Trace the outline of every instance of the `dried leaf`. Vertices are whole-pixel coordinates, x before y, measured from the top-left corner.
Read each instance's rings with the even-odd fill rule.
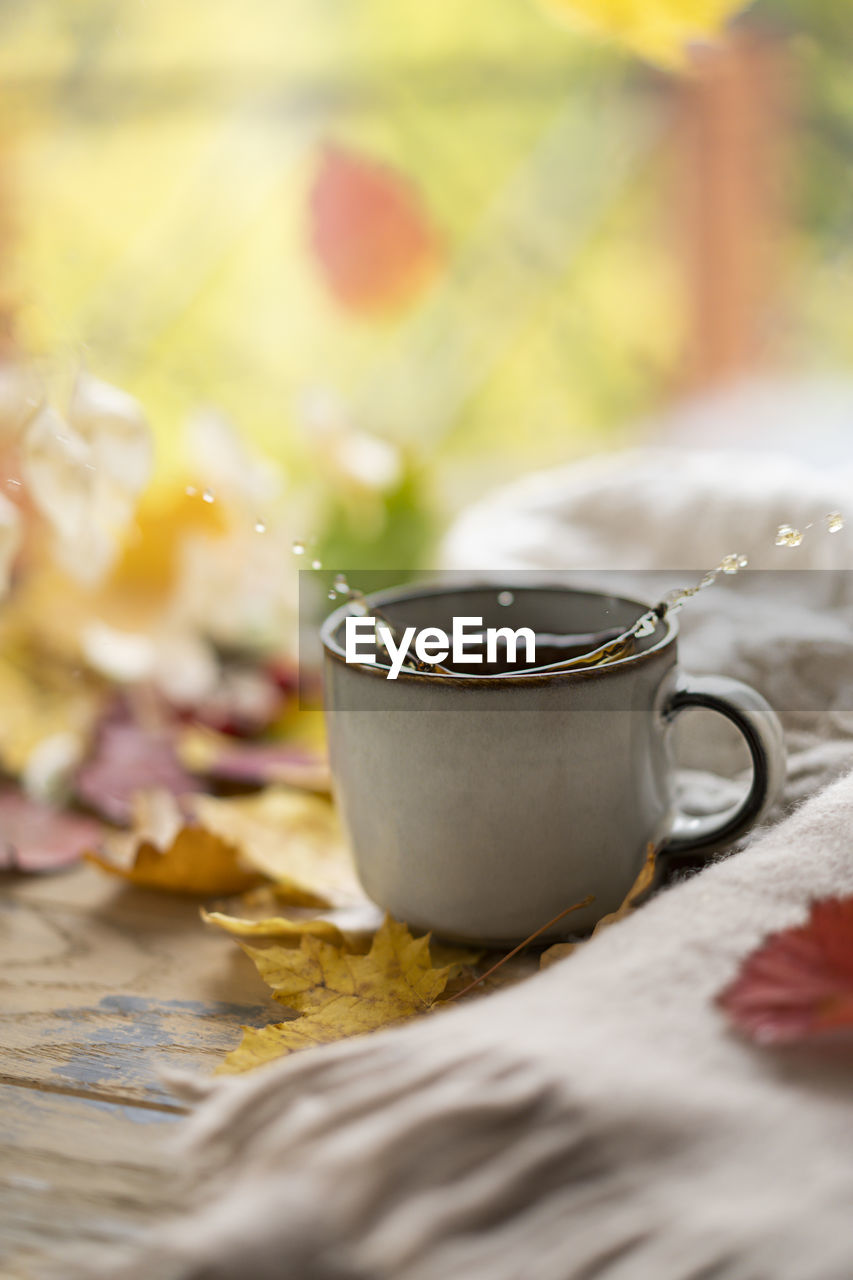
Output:
[[[355,952],[366,953],[383,921],[382,910],[366,899],[356,905],[331,909],[320,914],[314,910],[297,907],[288,907],[285,914],[262,914],[274,895],[269,886],[241,896],[241,906],[252,914],[239,916],[217,911],[202,911],[203,919],[237,938],[261,939],[287,946],[298,946],[303,935],[315,936]],[[441,963],[453,963],[452,956]]]
[[[68,664],[54,660],[24,627],[19,628],[16,623],[4,628],[0,641],[2,652],[0,659],[0,763],[7,772],[19,776],[25,772],[34,755],[44,743],[60,736],[74,739],[81,755],[88,744],[103,703],[103,691],[99,684]]]
[[[0,870],[34,873],[54,871],[75,863],[102,836],[102,825],[87,816],[37,803],[17,790],[9,789],[0,793]]]
[[[433,277],[441,256],[437,237],[416,190],[404,177],[385,166],[337,146],[329,146],[324,153],[311,195],[312,244],[331,290],[346,308],[364,314],[393,312],[409,304]]]
[[[720,35],[727,19],[745,6],[742,0],[539,0],[541,7],[552,16],[581,27],[586,26],[616,38],[650,61],[666,66],[677,67],[685,63],[687,46],[695,42],[705,42]]]
[[[316,916],[304,920],[292,919],[280,916],[255,919],[232,916],[224,913],[202,910],[201,914],[204,921],[220,928],[233,936],[247,938],[260,938],[277,941],[283,946],[298,946],[303,937],[310,936],[348,950],[353,950],[342,931],[332,922]]]
[[[117,834],[106,842],[103,853],[87,853],[87,859],[107,871],[141,887],[209,897],[240,893],[260,883],[262,876],[244,864],[237,847],[200,826],[186,825],[173,797],[166,792],[141,793],[136,800],[136,830],[128,834]]]
[[[145,727],[122,710],[105,719],[99,728],[93,753],[79,770],[75,784],[78,797],[109,820],[121,825],[129,823],[133,818],[135,796],[141,791],[166,790],[175,795],[190,793],[202,785],[181,766],[176,753],[173,733],[166,727]]]
[[[331,804],[315,795],[283,788],[271,788],[259,794],[235,799],[223,799],[200,795],[193,798],[193,812],[206,828],[239,848],[246,864],[274,882],[277,896],[283,901],[302,906],[325,907],[363,901],[364,895],[358,883],[350,855]]]
[[[656,850],[654,844],[650,843],[646,846],[645,860],[640,872],[621,905],[616,911],[601,918],[594,927],[591,936],[619,921],[634,911],[653,883],[656,865]],[[572,954],[578,945],[583,945],[577,942],[565,942],[555,944],[543,952],[540,961],[540,967],[544,969]]]
[[[717,1003],[739,1030],[761,1044],[783,1044],[828,1037],[853,1039],[853,896],[842,899],[827,899],[813,904],[807,923],[772,934],[745,959],[736,978],[717,998]]]
[[[277,783],[300,789],[328,794],[331,783],[326,755],[286,742],[247,742],[210,731],[193,727],[181,734],[178,743],[178,755],[185,767],[194,773],[220,780],[260,787]]]
[[[298,950],[278,946],[267,949],[244,948],[274,992],[274,998],[302,1015],[294,1020],[257,1029],[245,1027],[242,1044],[228,1055],[220,1070],[237,1073],[298,1050],[397,1024],[429,1010],[446,988],[451,967],[433,967],[428,936],[415,939],[405,926],[386,917],[367,955],[355,955],[316,938],[304,936]]]

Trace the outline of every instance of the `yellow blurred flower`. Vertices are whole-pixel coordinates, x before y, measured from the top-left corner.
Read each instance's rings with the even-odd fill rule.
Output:
[[[706,41],[719,35],[729,17],[746,7],[742,0],[536,0],[542,9],[558,19],[594,28],[619,39],[640,55],[656,63],[670,67],[684,65],[687,46],[694,42]]]

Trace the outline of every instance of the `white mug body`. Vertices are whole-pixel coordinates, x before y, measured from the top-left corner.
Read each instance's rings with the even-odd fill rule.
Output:
[[[362,884],[370,897],[398,920],[449,938],[504,947],[527,937],[566,908],[592,894],[593,902],[555,925],[543,942],[586,930],[620,906],[642,867],[650,844],[702,845],[713,832],[701,821],[691,840],[690,819],[675,814],[669,729],[685,686],[677,667],[677,625],[666,618],[633,655],[596,668],[502,676],[434,675],[404,671],[392,682],[383,667],[346,663],[341,635],[346,606],[332,614],[321,629],[325,651],[324,692],[335,794]],[[485,626],[526,624],[547,632],[580,633],[630,626],[646,607],[638,602],[601,594],[540,586],[514,590],[513,618],[496,601],[495,587],[437,588],[382,592],[373,602],[398,624],[449,628],[454,615],[483,617]],[[750,805],[727,816],[733,831],[755,820],[778,785],[782,735],[769,706],[747,689],[758,705],[756,776],[773,755]],[[727,702],[713,707],[740,723]]]

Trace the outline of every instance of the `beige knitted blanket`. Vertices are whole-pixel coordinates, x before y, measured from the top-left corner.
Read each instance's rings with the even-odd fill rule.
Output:
[[[215,1084],[191,1124],[188,1134],[193,1206],[127,1274],[161,1280],[589,1280],[850,1280],[853,1241],[853,1056],[820,1050],[770,1051],[745,1043],[729,1030],[712,1001],[744,956],[767,932],[802,920],[813,897],[853,893],[853,774],[834,784],[743,852],[676,887],[527,984],[393,1031],[296,1056],[252,1075]]]

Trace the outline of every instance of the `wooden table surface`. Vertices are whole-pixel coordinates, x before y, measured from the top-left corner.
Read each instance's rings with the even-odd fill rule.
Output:
[[[281,1012],[255,970],[231,940],[201,923],[197,902],[128,887],[86,865],[66,873],[38,878],[0,877],[0,1026],[0,1276],[24,1280],[63,1275],[71,1261],[86,1257],[94,1246],[132,1238],[168,1203],[168,1186],[161,1177],[170,1157],[168,1144],[184,1110],[161,1080],[164,1068],[209,1072],[240,1039],[240,1026],[280,1020]]]

